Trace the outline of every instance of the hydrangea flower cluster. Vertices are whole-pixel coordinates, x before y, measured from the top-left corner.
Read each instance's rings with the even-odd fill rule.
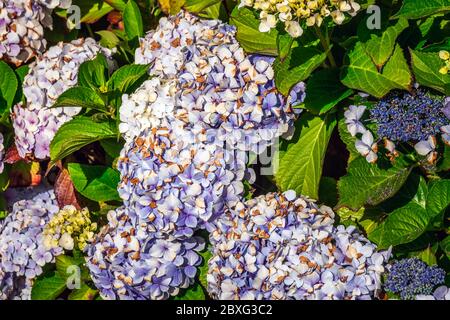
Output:
[[[52,28],[52,18],[51,16],[52,10],[58,7],[63,8],[69,8],[71,4],[71,0],[5,0],[0,2],[0,59],[19,65],[29,60],[44,51],[46,46],[46,41],[44,37],[44,28]]]
[[[399,294],[402,299],[413,299],[418,295],[427,295],[431,294],[436,286],[444,283],[445,277],[445,271],[437,266],[429,266],[424,262],[417,258],[409,258],[396,261],[389,267],[389,272],[384,286],[385,290],[397,294]]]
[[[86,247],[87,256],[86,260],[91,276],[101,295],[105,299],[144,300],[148,299],[155,300],[167,299],[171,296],[177,295],[180,289],[186,288],[193,284],[197,269],[202,260],[198,252],[204,249],[204,243],[201,238],[193,237],[183,241],[178,241],[172,238],[164,239],[158,239],[151,236],[146,229],[135,223],[129,217],[123,207],[109,212],[108,217],[109,222],[99,234],[94,243]]]
[[[346,17],[345,12],[351,16],[355,16],[360,9],[360,5],[356,1],[350,0],[345,1],[337,0],[241,0],[238,7],[249,7],[259,11],[260,21],[259,32],[267,32],[276,27],[278,21],[284,22],[285,29],[293,38],[303,35],[303,27],[310,27],[316,25],[320,27],[324,19],[330,16],[334,22],[339,25],[343,23]]]
[[[247,57],[235,37],[236,29],[217,20],[202,20],[186,12],[182,12],[176,16],[161,19],[157,29],[148,33],[141,41],[141,46],[136,51],[136,64],[151,64],[150,73],[176,82],[172,89],[175,109],[183,109],[187,113],[185,121],[202,124],[206,129],[213,128],[217,130],[216,135],[221,144],[227,143],[231,148],[256,152],[266,147],[274,139],[286,133],[292,128],[295,114],[291,106],[303,102],[305,87],[303,83],[299,83],[292,91],[291,97],[285,98],[276,91],[272,66],[273,58],[253,55]],[[122,108],[121,120],[127,125],[122,132],[135,128],[142,129],[148,126],[149,111],[145,113],[135,107],[143,99],[135,95],[128,100],[126,95]],[[158,104],[157,94],[152,92],[147,103]],[[128,119],[136,119],[132,123]]]
[[[235,29],[218,21],[199,19],[184,11],[175,16],[161,19],[159,27],[153,32],[148,33],[136,53],[136,63],[151,64],[150,73],[159,76],[147,81],[132,95],[124,95],[120,113],[121,123],[119,128],[127,142],[121,154],[118,165],[122,180],[119,186],[119,193],[130,211],[130,215],[147,224],[150,232],[157,232],[160,237],[169,234],[178,238],[188,238],[199,228],[222,212],[224,207],[236,204],[243,189],[242,182],[247,156],[246,151],[260,153],[278,137],[292,129],[295,116],[290,104],[304,100],[304,83],[297,85],[287,99],[276,91],[273,79],[272,59],[259,56],[246,57],[235,38]]]
[[[33,157],[39,159],[46,159],[49,155],[49,145],[59,127],[81,111],[79,107],[72,107],[50,108],[56,101],[60,94],[77,84],[78,69],[83,62],[95,58],[98,53],[102,53],[107,57],[111,57],[111,51],[100,46],[91,38],[80,39],[67,43],[61,42],[50,48],[42,55],[37,58],[36,62],[30,65],[30,69],[24,80],[23,89],[26,100],[26,106],[21,103],[14,106],[12,115],[15,134],[15,141],[20,157]]]
[[[446,286],[440,286],[434,291],[432,295],[417,295],[415,298],[415,300],[450,300],[450,288],[449,288]]]
[[[210,235],[214,256],[209,260],[208,290],[212,297],[219,299],[370,299],[381,286],[380,276],[385,271],[384,266],[390,255],[390,251],[376,252],[376,246],[358,233],[355,227],[333,226],[334,212],[327,206],[319,206],[308,198],[296,196],[293,190],[282,193],[270,193],[245,202],[228,211],[216,221],[216,228]]]
[[[441,50],[439,53],[439,55],[440,59],[444,61],[445,65],[439,70],[440,73],[446,75],[450,70],[450,54],[449,52],[445,50]]]
[[[244,175],[245,160],[237,158],[234,153],[208,143],[211,138],[200,130],[186,130],[184,122],[175,120],[171,122],[164,120],[166,126],[150,128],[123,149],[118,164],[118,168],[121,174],[121,181],[118,187],[119,193],[129,211],[129,216],[136,219],[137,223],[144,223],[154,236],[163,237],[170,235],[180,239],[191,237],[196,230],[215,218],[222,212],[224,207],[237,202],[243,190],[242,180]]]
[[[44,245],[47,249],[51,249],[61,247],[67,250],[71,250],[75,247],[83,250],[89,242],[93,240],[97,225],[96,223],[91,222],[89,211],[87,208],[78,211],[73,205],[67,205],[56,214],[51,219],[46,225],[43,230],[43,241]]]
[[[363,105],[352,105],[344,114],[348,132],[353,136],[362,137],[356,139],[355,148],[370,162],[376,162],[378,158],[378,142],[383,139],[387,157],[391,159],[397,157],[396,143],[408,143],[413,145],[420,156],[425,156],[429,163],[433,163],[437,158],[436,148],[437,144],[436,136],[440,134],[442,141],[450,145],[450,97],[443,99],[431,97],[423,89],[417,89],[414,93],[404,92],[394,92],[382,99],[369,109],[369,118],[363,119],[367,107]],[[364,121],[375,124],[378,141],[376,141],[372,132],[364,126]]]
[[[48,249],[43,245],[43,229],[45,224],[59,211],[53,190],[38,194],[31,200],[20,200],[13,205],[13,210],[5,219],[0,226],[0,300],[9,299],[30,299],[31,295],[31,289],[34,279],[42,273],[42,267],[47,263],[54,262],[55,256],[63,253],[63,249],[59,247]]]
[[[2,173],[4,169],[4,165],[3,160],[5,153],[4,140],[4,138],[1,132],[0,135],[0,173]]]

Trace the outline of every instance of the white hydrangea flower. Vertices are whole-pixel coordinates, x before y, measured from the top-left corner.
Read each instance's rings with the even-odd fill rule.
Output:
[[[30,69],[24,80],[23,89],[27,104],[18,103],[12,110],[13,125],[15,132],[15,143],[20,156],[24,158],[29,157],[40,159],[45,159],[49,157],[49,149],[50,143],[59,127],[81,111],[79,107],[50,108],[56,101],[60,94],[77,84],[79,67],[84,62],[95,58],[98,53],[103,53],[106,57],[111,58],[111,51],[102,47],[92,38],[74,40],[69,43],[61,42],[50,48],[34,62],[30,65]]]
[[[284,22],[286,31],[293,37],[299,37],[303,34],[302,23],[309,27],[316,25],[320,27],[323,21],[327,17],[331,17],[336,24],[342,24],[346,17],[345,13],[353,17],[361,8],[357,1],[349,0],[344,1],[340,0],[241,0],[238,7],[249,7],[260,11],[260,19],[259,32],[267,32],[275,28],[278,21]]]
[[[62,8],[66,8],[70,7],[72,0],[4,0],[0,2],[0,59],[19,65],[29,60],[44,51],[47,43],[44,37],[44,28],[52,28],[52,18],[51,16],[52,10],[58,7]]]

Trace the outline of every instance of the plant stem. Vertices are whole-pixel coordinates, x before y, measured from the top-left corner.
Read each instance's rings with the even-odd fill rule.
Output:
[[[86,26],[88,32],[91,38],[92,37],[94,40],[95,38],[95,36],[90,25],[87,23]]]
[[[329,37],[324,37],[320,29],[321,28],[316,25],[314,27],[317,35],[325,51],[328,58],[329,62],[332,67],[337,67],[334,57],[332,54],[330,46]]]

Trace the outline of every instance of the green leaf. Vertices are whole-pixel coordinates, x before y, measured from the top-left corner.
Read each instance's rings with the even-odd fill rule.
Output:
[[[410,242],[416,239],[425,231],[429,221],[429,218],[424,208],[417,204],[412,202],[403,207],[397,209],[390,213],[388,217],[368,235],[369,239],[377,244],[380,249],[386,248],[397,245]]]
[[[80,266],[84,263],[84,258],[75,258],[70,256],[64,255],[60,255],[56,257],[56,270],[59,275],[65,279],[66,279],[72,274],[67,270],[71,267],[75,266],[79,267]]]
[[[175,300],[205,300],[205,295],[203,290],[201,286],[197,283],[194,284],[194,285],[190,287],[180,294],[173,299]]]
[[[70,88],[61,94],[51,108],[64,107],[79,107],[92,109],[102,111],[106,111],[107,107],[102,99],[95,90],[85,87],[80,87],[78,86]]]
[[[446,171],[450,169],[450,146],[446,145],[444,147],[444,151],[442,157],[443,158],[439,161],[437,169],[440,171]]]
[[[449,95],[450,93],[450,74],[441,74],[439,71],[442,66],[444,66],[443,60],[441,60],[437,52],[429,52],[431,53],[410,50],[412,62],[412,69],[416,79],[416,81],[422,85],[430,87],[443,93]]]
[[[337,204],[338,200],[337,187],[337,180],[331,177],[322,177],[320,181],[319,188],[319,198],[318,198],[321,202],[326,204],[328,206],[333,207]]]
[[[102,147],[108,155],[110,157],[113,159],[118,158],[123,147],[124,143],[123,141],[117,141],[117,139],[107,139],[105,140],[101,140],[100,143]]]
[[[207,8],[221,2],[221,0],[186,0],[185,3],[184,8],[188,11],[194,13],[199,13],[203,11]]]
[[[80,23],[85,23],[90,24],[94,23],[113,10],[114,8],[106,2],[102,0],[78,0],[73,4],[79,7],[81,12],[81,16]],[[67,10],[60,16],[67,17]],[[71,29],[75,28],[75,25],[70,25],[69,28]]]
[[[441,241],[439,245],[445,254],[448,259],[450,259],[450,236],[447,236],[446,238]]]
[[[203,257],[202,265],[198,268],[199,272],[199,281],[205,290],[207,290],[208,286],[207,280],[208,268],[208,262],[211,257],[212,257],[212,253],[210,249],[209,248],[199,254]]]
[[[279,164],[275,174],[275,180],[278,187],[283,191],[293,189],[299,194],[305,195],[315,199],[319,197],[319,185],[322,173],[322,168],[325,154],[331,134],[336,124],[336,120],[334,115],[328,115],[324,117],[316,117],[310,115],[303,115],[299,121],[297,131],[293,141],[289,143],[286,151],[280,154]]]
[[[122,0],[105,0],[106,4],[107,3],[116,9],[120,11],[122,11],[124,10],[126,5],[126,1]]]
[[[97,31],[96,33],[101,37],[100,41],[100,45],[111,49],[116,47],[120,42],[120,40],[114,32],[106,30],[101,30],[103,31]]]
[[[442,179],[444,180],[439,180],[431,184],[431,186],[429,190],[426,205],[427,212],[431,219],[440,216],[443,211],[450,205],[450,180],[446,179]]]
[[[16,75],[18,84],[22,84],[24,81],[25,76],[27,75],[29,70],[29,66],[27,65],[23,65],[15,70]],[[15,94],[14,100],[12,104],[13,105],[20,102],[25,100],[25,98],[23,94],[23,90],[22,85],[18,85],[17,90]],[[1,112],[0,110],[0,114],[1,116]],[[0,108],[1,110],[1,105]]]
[[[128,38],[128,40],[133,40],[143,36],[144,33],[142,17],[138,6],[133,0],[129,0],[124,10],[123,14],[124,28]]]
[[[338,103],[351,95],[353,91],[342,85],[339,78],[339,73],[337,69],[323,69],[312,74],[308,80],[306,86],[306,90],[307,94],[304,103],[305,108],[309,111],[315,114],[323,114],[335,107]]]
[[[61,293],[63,293],[66,288],[66,279],[62,277],[59,273],[55,272],[48,276],[43,277],[37,279],[33,286],[31,294],[31,300],[53,300],[57,298]]]
[[[295,84],[308,78],[314,70],[324,62],[327,54],[319,50],[317,46],[313,46],[309,47],[299,47],[293,48],[288,56],[282,61],[278,57],[273,64],[275,75],[275,84],[279,91],[286,96],[288,95],[290,90]]]
[[[243,49],[248,53],[256,53],[276,56],[278,52],[277,45],[277,38],[278,32],[274,29],[266,33],[259,32],[259,25],[260,21],[250,9],[244,7],[239,10],[236,6],[231,15],[229,22],[237,27],[237,32],[236,37]]]
[[[393,19],[402,17],[408,19],[417,19],[442,12],[450,11],[450,1],[448,0],[403,0],[403,4],[401,8],[392,18]]]
[[[362,207],[357,211],[353,211],[348,208],[344,207],[342,207],[337,210],[336,211],[336,212],[342,220],[353,220],[358,221],[362,219],[364,215],[365,211],[365,209],[366,208]]]
[[[202,11],[196,14],[200,17],[208,19],[213,19],[220,20],[222,16],[223,17],[227,17],[228,16],[224,7],[220,1],[212,5],[207,7]]]
[[[120,68],[113,74],[108,82],[108,89],[112,91],[117,90],[122,93],[132,93],[138,87],[146,80],[150,77],[148,73],[149,65],[139,65],[134,64],[130,65],[126,65]]]
[[[424,250],[418,253],[417,257],[426,263],[430,266],[433,266],[437,264],[437,260],[435,254],[436,253],[432,251],[434,250],[429,246]]]
[[[97,294],[98,294],[98,290],[94,290],[84,283],[82,283],[80,288],[75,290],[68,295],[68,300],[94,300]]]
[[[78,76],[78,85],[84,87],[90,88],[94,90],[101,87],[105,85],[108,73],[108,63],[106,57],[100,53],[93,60],[89,60],[81,64],[79,69]]]
[[[381,208],[387,212],[390,212],[411,202],[413,202],[419,205],[425,209],[426,207],[426,201],[428,193],[428,187],[426,182],[424,178],[416,173],[412,172],[404,184],[401,188],[393,197],[389,199],[385,202],[379,205]]]
[[[356,158],[360,157],[360,153],[357,150],[355,146],[355,137],[352,137],[350,133],[349,133],[347,129],[347,125],[345,123],[345,118],[342,113],[339,117],[338,125],[338,129],[339,135],[341,139],[345,144],[349,152],[349,156],[348,163],[352,162]]]
[[[12,106],[18,87],[18,81],[14,72],[8,64],[0,60],[0,115],[9,110]]]
[[[406,180],[412,168],[402,166],[398,164],[388,169],[381,169],[376,165],[369,163],[362,157],[358,157],[349,164],[347,175],[341,178],[338,183],[339,201],[338,206],[346,206],[356,211],[365,204],[374,206],[393,196],[402,186]]]
[[[341,77],[342,83],[348,87],[366,92],[378,98],[382,97],[390,91],[394,89],[402,89],[409,90],[412,80],[408,65],[402,51],[401,47],[397,44],[392,55],[384,66],[380,72],[366,51],[362,43],[358,42],[352,51],[348,54],[349,62],[344,68]]]
[[[392,54],[394,50],[397,38],[400,34],[404,30],[408,27],[408,22],[406,19],[400,18],[396,24],[392,26],[388,26],[384,31],[380,33],[375,31],[368,34],[369,39],[365,41],[365,49],[379,69],[388,61]]]
[[[100,122],[96,122],[91,119],[92,118],[80,116],[64,124],[60,127],[50,145],[50,153],[52,164],[60,160],[87,145],[96,141],[113,138],[117,137],[117,129],[115,121]]]
[[[87,165],[75,163],[70,163],[68,166],[68,170],[73,183],[77,191],[88,199],[100,202],[115,200],[121,200],[117,191],[117,186],[120,180],[120,176],[118,171],[105,166],[91,165]]]
[[[290,54],[292,47],[294,43],[294,39],[288,34],[279,34],[277,37],[278,55],[280,60],[282,61]]]
[[[180,10],[184,4],[185,2],[185,0],[158,0],[161,10],[165,13],[171,15],[176,15]]]

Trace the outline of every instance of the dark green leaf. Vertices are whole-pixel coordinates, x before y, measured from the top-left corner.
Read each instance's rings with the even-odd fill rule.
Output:
[[[180,294],[173,299],[175,300],[205,300],[205,295],[201,285],[197,283],[196,283],[190,287]]]
[[[206,251],[200,253],[203,259],[201,266],[197,269],[199,269],[199,280],[204,289],[207,290],[208,286],[207,280],[208,268],[208,262],[209,260],[212,256],[211,250],[209,248],[205,250]]]
[[[269,32],[264,32],[266,33],[259,32],[259,27],[260,21],[256,15],[252,11],[247,8],[238,9],[236,6],[230,17],[230,23],[238,28],[236,37],[240,44],[246,52],[264,54],[276,56],[278,54],[277,43],[277,37],[278,33],[274,28]]]
[[[411,50],[410,50],[412,62],[412,69],[418,83],[432,88],[441,92],[445,94],[450,95],[450,74],[442,74],[438,71],[446,64],[440,58],[438,52],[431,52],[429,53]]]
[[[70,163],[68,166],[69,173],[75,187],[78,192],[87,198],[98,202],[102,201],[121,200],[117,191],[117,186],[120,180],[120,176],[118,171],[104,166],[92,165],[87,165],[75,163]]]
[[[70,300],[94,300],[97,294],[98,294],[98,290],[94,290],[84,283],[82,283],[80,288],[75,290],[69,294],[68,299]]]
[[[402,17],[408,19],[418,19],[430,15],[448,11],[450,10],[450,1],[448,0],[403,0],[403,4],[401,8],[392,18],[398,18]]]
[[[148,70],[150,65],[139,65],[133,64],[131,65],[126,65],[120,68],[113,74],[108,82],[108,89],[112,91],[117,90],[122,93],[131,93],[137,89],[143,82],[149,78]]]
[[[315,114],[323,114],[335,107],[338,103],[351,95],[353,91],[342,85],[339,78],[339,71],[336,69],[323,69],[312,74],[312,76],[307,80],[306,89],[307,94],[304,103],[306,109]]]
[[[440,242],[440,246],[443,251],[448,259],[450,259],[450,236],[448,236]]]
[[[61,94],[51,108],[64,107],[79,107],[92,109],[100,111],[107,111],[107,107],[102,99],[96,91],[90,88],[77,86],[70,88],[66,91]]]
[[[114,48],[119,45],[120,41],[120,40],[114,32],[106,30],[101,30],[103,31],[97,31],[96,33],[101,37],[100,41],[100,45],[101,45],[104,47],[110,48],[110,49]]]
[[[319,188],[319,200],[323,203],[324,203],[328,206],[333,207],[337,204],[338,200],[337,185],[337,180],[331,177],[322,177],[320,181]]]
[[[318,49],[318,47],[297,47],[292,49],[289,55],[282,61],[278,58],[274,61],[275,80],[276,86],[280,92],[286,96],[288,95],[290,90],[295,84],[308,78],[314,70],[324,62],[326,58],[326,54]]]
[[[207,8],[221,2],[221,0],[186,0],[184,6],[185,9],[190,12],[195,13],[199,13],[203,11]]]
[[[382,69],[378,70],[371,58],[367,53],[362,43],[358,42],[352,51],[348,54],[349,62],[344,68],[341,77],[342,83],[348,87],[366,92],[378,98],[382,97],[390,91],[394,89],[402,89],[409,90],[411,85],[412,79],[409,67],[403,54],[401,47],[397,44],[392,55]]]
[[[376,165],[369,163],[362,157],[358,157],[349,164],[347,175],[341,178],[338,183],[338,189],[340,198],[337,206],[347,206],[353,210],[357,210],[361,207],[366,204],[374,206],[393,196],[402,186],[406,180],[411,170],[409,167],[405,167],[399,164],[388,169],[381,169]]]
[[[450,180],[446,179],[442,180],[439,180],[431,184],[428,194],[426,205],[427,212],[431,219],[432,218],[439,217],[443,212],[450,204]]]
[[[117,129],[115,121],[97,122],[88,117],[78,117],[61,126],[51,143],[50,148],[50,154],[52,163],[62,159],[85,146],[96,141],[113,138],[117,138]]]
[[[324,117],[314,117],[311,115],[304,115],[298,124],[296,135],[285,151],[280,152],[279,157],[279,165],[275,173],[275,179],[277,184],[282,191],[293,189],[299,194],[306,195],[312,198],[317,199],[319,195],[319,187],[322,171],[323,162],[325,154],[331,134],[336,124],[336,120],[334,115],[328,115]]]
[[[31,296],[32,300],[53,300],[57,298],[66,288],[66,279],[60,275],[56,272],[51,274],[51,275],[40,278],[37,279],[33,286]]]
[[[381,32],[377,31],[371,31],[368,35],[368,40],[364,41],[365,50],[372,59],[376,66],[380,68],[388,61],[392,54],[394,50],[396,44],[396,40],[399,35],[408,27],[408,21],[402,18],[397,21],[396,25],[386,26],[386,29]]]
[[[405,243],[411,242],[420,236],[426,229],[429,222],[429,218],[424,208],[417,204],[412,202],[403,207],[397,209],[390,213],[386,220],[384,221],[368,235],[369,239],[377,244],[380,249]]]
[[[138,6],[133,0],[129,0],[124,10],[123,14],[123,18],[125,31],[129,40],[133,40],[143,36],[144,33],[142,17]]]
[[[78,76],[78,85],[84,87],[94,89],[94,90],[101,87],[105,85],[108,73],[108,63],[106,57],[101,53],[96,56],[95,59],[87,61],[81,64],[79,69]]]
[[[12,106],[18,87],[18,82],[16,76],[14,72],[8,64],[0,60],[0,115],[9,110]]]
[[[100,143],[102,147],[108,155],[110,157],[113,159],[118,158],[123,147],[124,143],[123,141],[117,141],[117,139],[107,139],[105,140],[101,140]]]

